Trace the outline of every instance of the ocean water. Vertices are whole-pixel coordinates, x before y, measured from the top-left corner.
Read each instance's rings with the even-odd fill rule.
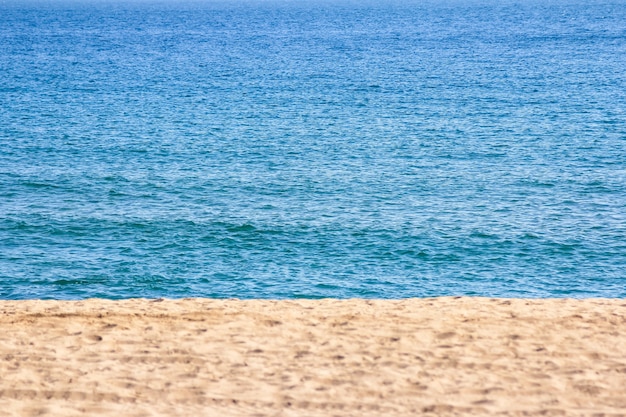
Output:
[[[429,1],[395,2],[304,1],[110,2],[38,2],[0,1],[0,299],[52,298],[203,297],[271,298],[330,297],[398,298],[447,295],[523,297],[626,297],[626,1]]]

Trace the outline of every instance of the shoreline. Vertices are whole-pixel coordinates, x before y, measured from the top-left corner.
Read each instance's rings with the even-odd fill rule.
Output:
[[[505,299],[470,297],[443,297],[394,300],[276,300],[158,299],[55,301],[40,300],[0,301],[0,407],[8,416],[75,415],[171,416],[176,415],[272,416],[545,415],[626,415],[626,299]]]

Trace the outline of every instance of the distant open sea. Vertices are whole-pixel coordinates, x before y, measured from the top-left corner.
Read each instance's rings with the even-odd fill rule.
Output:
[[[626,297],[626,1],[411,1],[211,1],[190,3],[145,1],[0,2],[0,299],[59,299],[152,297],[321,298],[397,298],[452,295],[515,297]]]

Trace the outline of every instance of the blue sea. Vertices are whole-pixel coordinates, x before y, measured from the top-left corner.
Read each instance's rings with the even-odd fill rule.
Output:
[[[513,297],[626,297],[626,1],[485,1],[477,0],[407,1],[237,0],[196,2],[118,1],[0,1],[0,299],[59,299],[152,297],[275,298],[395,298],[458,295]]]

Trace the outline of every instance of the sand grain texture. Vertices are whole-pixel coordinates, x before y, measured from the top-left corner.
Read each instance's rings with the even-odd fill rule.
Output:
[[[64,415],[171,416],[315,416],[509,415],[626,416],[626,300],[514,300],[475,298],[437,298],[390,301],[368,300],[322,300],[255,301],[187,299],[183,300],[0,301],[0,416]]]

